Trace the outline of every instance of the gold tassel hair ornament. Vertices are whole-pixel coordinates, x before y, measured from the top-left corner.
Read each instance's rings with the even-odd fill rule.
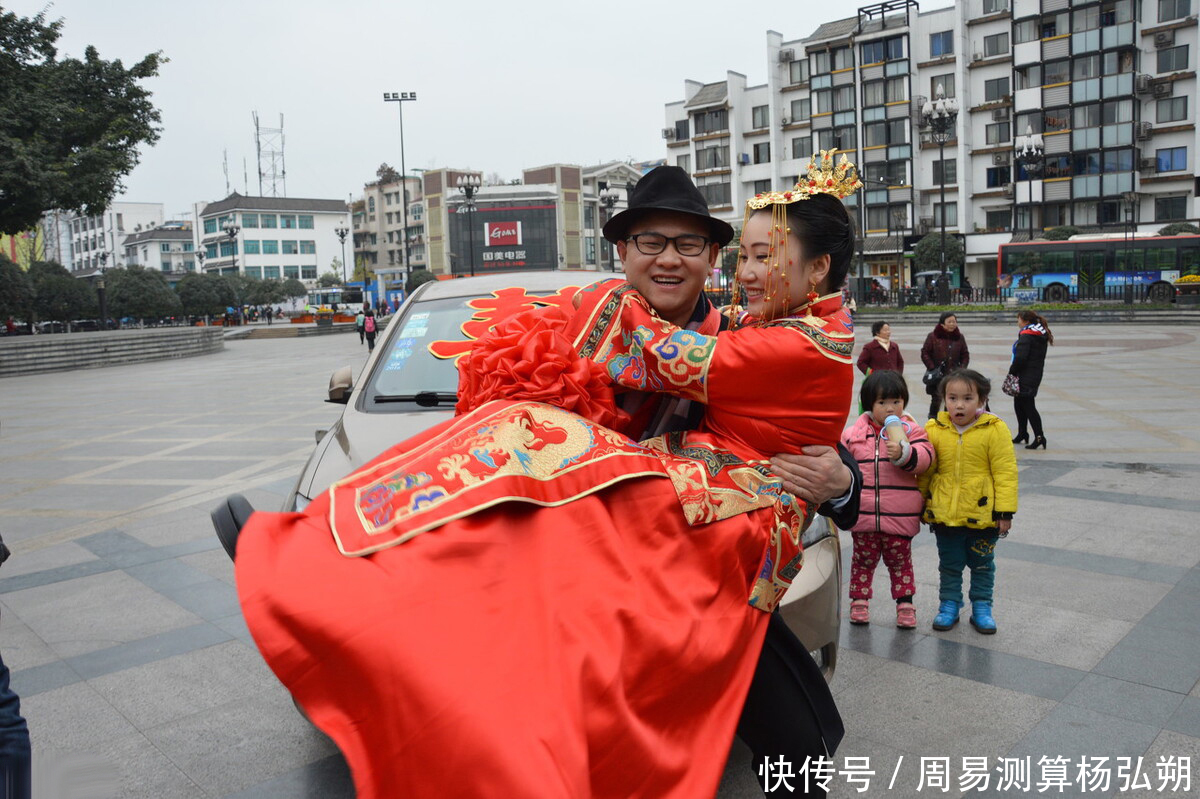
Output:
[[[810,158],[807,177],[802,179],[789,191],[760,193],[747,202],[742,228],[743,232],[752,215],[769,208],[772,216],[768,246],[768,272],[764,287],[764,304],[769,308],[781,290],[785,297],[790,295],[788,239],[791,232],[787,217],[787,206],[806,200],[817,194],[829,194],[841,200],[857,191],[863,185],[859,179],[857,169],[843,153],[835,164],[836,149],[824,150]],[[735,277],[730,313],[732,325],[736,326],[742,311],[740,281]],[[810,287],[805,308],[810,308],[818,299],[815,284]]]

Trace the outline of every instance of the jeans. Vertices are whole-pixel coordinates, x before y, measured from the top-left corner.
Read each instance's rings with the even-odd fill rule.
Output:
[[[953,528],[939,527],[934,529],[938,549],[940,582],[939,597],[940,601],[952,601],[961,603],[963,599],[962,588],[964,568],[969,568],[971,573],[969,596],[971,601],[992,601],[995,575],[994,550],[999,537],[995,530],[976,530],[965,528]]]
[[[28,799],[30,792],[31,748],[28,730],[25,720],[20,714],[19,698],[10,688],[9,671],[0,657],[0,799]]]

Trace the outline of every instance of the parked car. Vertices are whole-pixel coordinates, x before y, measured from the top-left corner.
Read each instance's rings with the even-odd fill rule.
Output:
[[[392,445],[453,416],[458,378],[453,360],[435,358],[428,346],[434,341],[465,341],[463,327],[477,311],[468,303],[493,296],[494,292],[517,287],[527,294],[546,296],[569,286],[584,286],[614,276],[610,273],[553,271],[514,273],[426,283],[420,287],[392,318],[354,386],[350,366],[337,370],[330,379],[328,401],[346,404],[342,416],[329,430],[317,430],[318,443],[285,502],[284,511],[300,510],[337,480],[368,462]],[[784,601],[783,614],[830,680],[836,665],[840,618],[841,570],[838,531],[821,516],[804,532],[805,563]]]

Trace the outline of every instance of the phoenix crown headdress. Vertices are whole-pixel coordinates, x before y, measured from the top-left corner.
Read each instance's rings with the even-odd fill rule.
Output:
[[[826,193],[842,199],[854,193],[863,185],[859,179],[857,169],[843,153],[835,165],[836,148],[831,150],[821,150],[819,157],[814,154],[810,159],[807,178],[803,178],[789,191],[760,193],[746,203],[750,209],[757,210],[776,204],[788,204],[808,199],[815,194]]]

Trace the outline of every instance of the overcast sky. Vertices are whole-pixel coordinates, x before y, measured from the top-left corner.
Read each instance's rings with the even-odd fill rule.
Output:
[[[101,57],[131,63],[158,49],[170,60],[148,84],[162,113],[163,136],[154,148],[143,148],[140,164],[126,180],[125,201],[164,202],[167,218],[188,214],[192,203],[225,197],[224,154],[228,152],[229,180],[233,190],[244,191],[244,161],[252,195],[258,192],[252,111],[266,127],[275,127],[284,115],[287,196],[345,199],[358,194],[383,161],[400,167],[397,103],[383,103],[384,91],[416,91],[418,100],[404,104],[405,153],[408,169],[453,166],[516,179],[524,168],[554,162],[588,164],[664,157],[664,103],[682,99],[685,79],[716,83],[731,69],[745,74],[751,85],[766,82],[766,30],[777,30],[788,40],[808,36],[819,24],[855,13],[858,5],[801,0],[789,3],[614,1],[578,4],[561,0],[389,0],[323,0],[208,0],[187,4],[172,0],[59,0],[48,6],[48,16],[65,20],[59,55],[81,56],[86,44],[96,45]],[[29,17],[48,5],[36,0],[7,0],[3,8]],[[740,13],[737,8],[760,7],[762,12]],[[924,10],[949,4],[934,0]]]

